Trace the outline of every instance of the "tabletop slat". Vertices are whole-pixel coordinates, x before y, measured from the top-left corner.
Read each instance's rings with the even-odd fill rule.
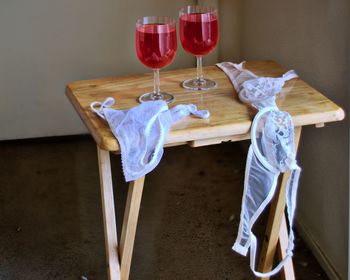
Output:
[[[208,91],[198,92],[183,89],[179,84],[184,80],[195,76],[196,72],[194,68],[169,71],[161,71],[161,90],[170,92],[176,96],[176,100],[170,107],[180,104],[195,104],[200,109],[208,109],[211,115],[209,119],[200,119],[190,116],[173,125],[165,143],[169,145],[175,143],[245,134],[249,132],[252,120],[256,112],[253,108],[239,101],[237,94],[223,71],[215,66],[204,67],[205,76],[217,81],[218,85],[216,89]],[[132,75],[121,77],[113,77],[91,80],[79,81],[71,83],[66,87],[66,93],[74,107],[96,141],[100,148],[111,151],[119,151],[119,145],[105,121],[96,116],[89,106],[92,101],[102,101],[108,97],[112,97],[116,100],[115,109],[126,109],[138,105],[136,98],[142,94],[153,89],[153,78],[151,73],[139,75]],[[277,104],[282,111],[287,111],[292,115],[295,126],[300,126],[337,121],[344,119],[344,111],[338,106],[299,78],[287,81],[277,100]],[[272,61],[254,61],[245,63],[245,67],[259,76],[265,76],[278,77],[285,73],[286,69]]]

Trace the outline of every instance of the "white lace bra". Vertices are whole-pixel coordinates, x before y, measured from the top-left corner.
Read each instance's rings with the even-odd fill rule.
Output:
[[[293,221],[296,204],[296,195],[301,168],[296,163],[296,153],[294,143],[294,127],[290,113],[280,111],[276,104],[276,96],[282,89],[286,81],[298,77],[296,73],[292,70],[277,78],[267,77],[259,77],[250,71],[243,68],[244,62],[237,64],[226,62],[216,65],[228,75],[241,101],[249,104],[259,110],[252,123],[251,130],[251,143],[247,159],[239,231],[233,250],[245,256],[250,248],[250,268],[257,277],[268,277],[277,273],[291,256],[294,246]],[[286,200],[290,233],[286,257],[270,272],[262,273],[255,270],[257,243],[256,236],[252,233],[252,228],[255,222],[272,198],[276,190],[278,178],[281,172],[291,171],[286,188]]]

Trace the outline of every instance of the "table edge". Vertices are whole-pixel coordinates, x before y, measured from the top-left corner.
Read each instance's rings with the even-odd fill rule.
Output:
[[[193,131],[196,131],[196,137],[190,137],[188,133],[184,135],[182,132],[180,137],[176,130],[170,132],[166,140],[165,146],[173,146],[177,144],[190,143],[197,140],[217,139],[223,137],[229,137],[239,135],[245,135],[250,132],[252,120],[238,124],[215,126],[216,127],[194,128]],[[65,89],[65,93],[71,103],[77,112],[80,118],[88,129],[90,133],[93,137],[97,145],[102,149],[114,152],[120,151],[117,139],[110,140],[110,137],[105,137],[93,132],[95,128],[82,110],[72,90],[72,86],[76,85],[83,82],[88,83],[102,79],[97,77],[96,79],[73,81],[75,82],[68,83]],[[300,115],[292,118],[295,126],[298,127],[300,126],[315,125],[322,123],[326,123],[340,121],[345,118],[345,111],[331,100],[329,100],[337,106],[337,110],[324,112],[313,114],[311,119],[308,122],[302,121],[304,115]],[[114,76],[102,78],[106,80],[130,77],[137,77],[144,74],[134,74],[136,75]],[[167,71],[169,72],[187,69],[196,69],[192,67],[190,68],[178,69]],[[211,138],[207,136],[215,132],[216,137]],[[268,62],[274,62],[283,68],[284,67],[272,60],[262,60]],[[205,68],[217,67],[215,66],[206,66]]]

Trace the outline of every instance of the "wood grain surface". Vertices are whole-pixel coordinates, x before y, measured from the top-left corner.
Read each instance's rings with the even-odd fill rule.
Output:
[[[216,89],[208,91],[198,92],[186,90],[181,87],[181,81],[195,76],[196,68],[167,71],[161,71],[160,77],[161,81],[161,90],[174,94],[177,98],[170,107],[180,104],[195,104],[200,109],[206,109],[210,111],[211,117],[205,120],[190,116],[175,124],[171,129],[166,141],[166,145],[175,145],[179,143],[189,143],[193,146],[201,146],[202,144],[196,145],[196,141],[203,143],[217,143],[216,139],[236,139],[233,136],[249,133],[251,122],[256,112],[253,108],[239,101],[238,96],[224,72],[215,66],[204,67],[204,75],[217,81],[218,85]],[[119,146],[107,123],[92,112],[89,106],[92,101],[103,101],[108,97],[112,97],[116,100],[115,109],[127,109],[138,105],[136,98],[142,94],[153,89],[152,72],[140,75],[132,75],[121,77],[113,77],[73,82],[66,86],[66,93],[74,107],[96,141],[100,148],[111,151],[119,151]],[[344,119],[344,111],[338,106],[298,77],[287,82],[276,100],[281,110],[289,112],[292,116],[295,126],[300,126],[338,121]],[[245,67],[260,76],[278,77],[288,71],[274,61],[253,61],[245,63]]]

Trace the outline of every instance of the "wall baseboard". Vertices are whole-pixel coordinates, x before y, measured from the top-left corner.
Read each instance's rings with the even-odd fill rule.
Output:
[[[324,270],[327,275],[330,279],[331,280],[342,280],[341,278],[334,267],[329,259],[326,255],[322,250],[319,245],[310,232],[305,224],[304,224],[299,220],[296,221],[296,226],[297,230],[301,237],[305,242],[308,246],[319,263]]]

